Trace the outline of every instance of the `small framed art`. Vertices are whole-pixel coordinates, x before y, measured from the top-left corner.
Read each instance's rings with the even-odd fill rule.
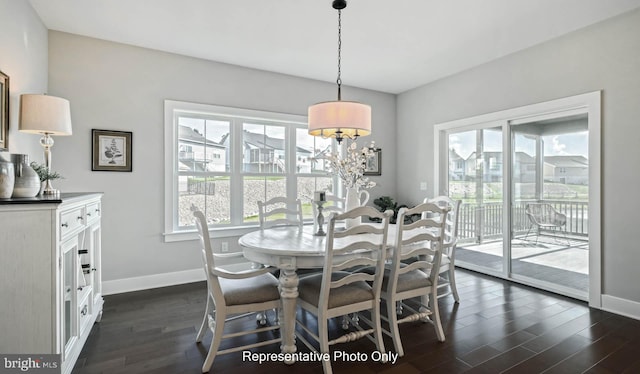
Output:
[[[92,129],[92,171],[109,171],[132,172],[132,132],[103,130]]]
[[[7,150],[8,148],[9,115],[9,77],[0,71],[0,151]]]
[[[377,147],[374,151],[374,156],[368,159],[366,165],[365,170],[363,174],[366,175],[381,176],[381,149]]]

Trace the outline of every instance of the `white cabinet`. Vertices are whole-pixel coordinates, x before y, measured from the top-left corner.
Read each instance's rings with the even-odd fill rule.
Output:
[[[89,334],[93,323],[101,319],[103,303],[101,284],[101,193],[81,193],[77,194],[64,194],[55,197],[0,199],[0,354],[59,354],[62,364],[62,373],[70,373]]]

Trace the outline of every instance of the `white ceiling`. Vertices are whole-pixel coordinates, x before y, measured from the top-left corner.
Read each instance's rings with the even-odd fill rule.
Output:
[[[523,49],[633,9],[640,6],[640,0],[350,0],[343,14],[342,84],[392,93],[399,93]],[[337,12],[331,6],[330,0],[29,0],[47,28],[51,29],[237,65],[325,81],[334,82],[337,74]]]

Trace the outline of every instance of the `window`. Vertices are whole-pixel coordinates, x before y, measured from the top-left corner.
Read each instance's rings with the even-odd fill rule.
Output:
[[[227,229],[256,225],[258,221],[257,202],[277,196],[296,196],[302,200],[305,218],[312,219],[311,199],[315,190],[331,188],[336,180],[328,173],[328,165],[322,160],[315,160],[314,156],[323,152],[332,151],[334,146],[331,140],[308,135],[306,117],[293,115],[173,101],[166,100],[165,105],[165,179],[166,183],[165,234],[168,241],[179,240],[180,234],[194,231],[191,209],[192,204],[204,212],[211,227],[215,229]]]

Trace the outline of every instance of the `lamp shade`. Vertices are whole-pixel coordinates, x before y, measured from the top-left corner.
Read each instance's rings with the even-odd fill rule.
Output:
[[[20,109],[19,130],[23,132],[56,135],[72,135],[72,128],[70,112],[70,104],[68,100],[59,97],[37,94],[23,94],[20,99]]]
[[[337,136],[352,138],[359,136],[365,136],[371,134],[371,107],[365,104],[349,101],[330,101],[312,105],[308,109],[308,133],[313,136],[332,137],[336,137],[336,132],[341,131]]]

